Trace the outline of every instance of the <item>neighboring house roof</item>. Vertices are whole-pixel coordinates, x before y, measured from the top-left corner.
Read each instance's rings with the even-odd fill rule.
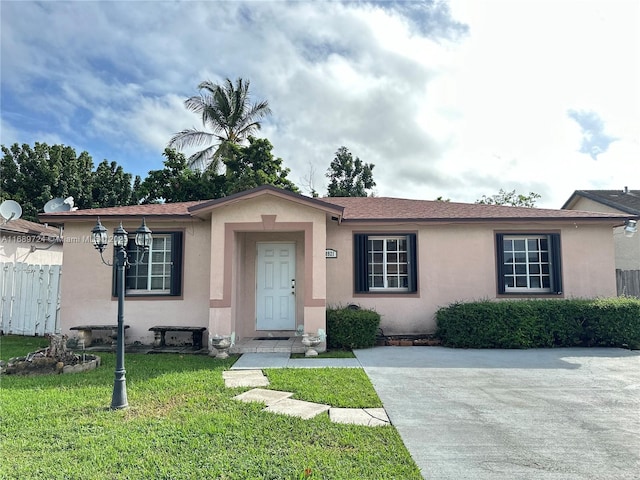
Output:
[[[269,186],[263,186],[220,199],[175,203],[139,205],[39,214],[40,219],[54,223],[100,217],[107,218],[144,217],[154,217],[158,219],[187,218],[204,213],[223,205],[227,205],[244,199],[257,197],[261,195],[273,195],[315,207],[338,217],[344,222],[423,221],[500,221],[529,219],[538,221],[553,220],[605,220],[623,223],[628,216],[624,214],[545,209],[436,201],[416,200],[382,197],[338,197],[312,198]]]
[[[34,241],[57,241],[61,240],[59,235],[60,233],[58,229],[47,225],[33,222],[22,219],[15,219],[0,225],[0,235],[24,235],[34,237]]]
[[[576,190],[562,207],[562,209],[570,209],[582,197],[598,202],[602,204],[629,214],[640,215],[640,190],[629,190],[626,188],[623,190]]]

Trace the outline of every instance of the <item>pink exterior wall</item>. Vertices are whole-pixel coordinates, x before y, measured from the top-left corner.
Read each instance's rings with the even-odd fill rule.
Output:
[[[126,343],[138,341],[148,345],[153,342],[153,333],[147,330],[154,325],[163,325],[183,324],[193,326],[208,326],[210,243],[210,228],[208,222],[196,219],[168,224],[147,219],[147,225],[151,230],[161,231],[182,230],[184,234],[183,285],[181,297],[125,297],[125,323],[131,325],[126,334]],[[112,296],[112,269],[102,264],[98,253],[90,242],[89,234],[95,223],[93,219],[91,222],[68,222],[65,227],[65,238],[76,239],[64,243],[64,261],[61,285],[61,331],[73,338],[78,332],[68,330],[73,326],[89,324],[117,324],[117,299]],[[132,233],[139,226],[140,220],[123,223],[126,230]],[[106,260],[111,261],[113,252],[111,242],[103,254]],[[109,233],[117,226],[116,221],[102,221]],[[167,343],[172,341],[173,332],[168,332]]]
[[[563,298],[615,296],[614,246],[612,224],[602,223],[515,222],[498,224],[486,222],[452,223],[422,223],[373,225],[350,223],[339,224],[323,209],[270,194],[214,206],[210,212],[199,212],[200,217],[187,220],[147,220],[148,227],[156,231],[180,230],[184,232],[183,284],[181,297],[127,297],[125,304],[125,321],[129,326],[127,342],[152,343],[153,335],[148,330],[150,326],[180,324],[208,327],[208,334],[228,335],[234,332],[239,338],[255,336],[255,278],[256,243],[264,241],[296,242],[296,303],[297,321],[307,333],[325,329],[325,306],[354,303],[377,310],[382,316],[382,327],[386,335],[430,333],[436,329],[434,315],[437,309],[453,302],[497,298],[495,238],[497,232],[561,233]],[[96,219],[89,221],[68,220],[65,230],[64,269],[62,280],[61,326],[64,333],[75,335],[69,327],[85,324],[116,324],[117,302],[112,296],[112,269],[103,265],[88,237]],[[413,294],[353,294],[353,233],[417,233],[418,292]],[[139,226],[140,219],[127,221],[123,227],[132,232]],[[325,248],[336,249],[338,258],[325,258]],[[116,225],[116,221],[102,221],[110,233]],[[110,245],[104,256],[111,261],[112,249]],[[519,298],[502,294],[501,298]]]
[[[325,243],[326,235],[325,231],[326,215],[324,211],[274,195],[267,194],[254,198],[213,209],[211,224],[212,249],[217,253],[211,255],[210,301],[209,326],[210,335],[228,335],[234,333],[238,339],[269,333],[256,330],[255,298],[256,292],[255,271],[257,242],[294,242],[296,247],[296,324],[305,331],[312,332],[325,328],[324,308],[326,296]]]
[[[414,224],[387,227],[358,225],[358,226],[330,224],[327,230],[327,247],[338,250],[338,259],[327,259],[327,301],[329,305],[356,303],[366,308],[373,308],[382,315],[381,327],[386,335],[432,333],[436,327],[434,315],[439,308],[454,302],[497,298],[495,234],[511,232],[544,233],[560,232],[561,236],[564,298],[581,297],[616,296],[612,229],[604,225],[594,226],[573,224],[569,226],[542,222],[538,224],[531,222],[524,229],[522,224],[439,224],[423,225]],[[401,233],[417,233],[418,267],[418,294],[353,294],[353,233],[375,233],[376,232]],[[523,298],[503,295],[502,298]]]

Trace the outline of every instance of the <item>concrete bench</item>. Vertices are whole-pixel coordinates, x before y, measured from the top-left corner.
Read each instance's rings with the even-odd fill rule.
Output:
[[[180,326],[156,326],[149,328],[149,331],[153,331],[155,335],[154,346],[158,348],[166,346],[165,336],[167,331],[184,332],[188,332],[192,333],[192,342],[194,350],[199,350],[203,348],[203,333],[206,329],[206,327]]]
[[[79,341],[82,342],[85,348],[91,346],[92,342],[92,330],[106,330],[111,331],[112,345],[116,346],[117,336],[117,325],[82,325],[80,326],[75,326],[70,328],[70,330],[78,331]],[[125,332],[129,327],[129,325],[124,325]]]

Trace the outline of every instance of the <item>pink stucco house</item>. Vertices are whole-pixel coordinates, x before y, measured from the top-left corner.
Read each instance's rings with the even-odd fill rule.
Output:
[[[132,233],[144,217],[154,237],[149,266],[128,269],[126,310],[127,342],[152,343],[154,336],[148,329],[156,325],[184,325],[205,327],[208,335],[234,335],[235,341],[272,335],[287,336],[325,330],[326,306],[355,304],[378,311],[382,317],[381,329],[388,335],[432,333],[435,329],[434,312],[451,302],[482,299],[604,297],[616,295],[613,228],[624,224],[629,215],[568,210],[554,210],[375,197],[357,198],[312,198],[267,186],[216,200],[94,209],[40,215],[41,221],[64,225],[64,271],[62,287],[61,324],[64,334],[74,325],[115,322],[117,309],[111,269],[103,266],[89,239],[98,215],[109,232],[121,222]]]

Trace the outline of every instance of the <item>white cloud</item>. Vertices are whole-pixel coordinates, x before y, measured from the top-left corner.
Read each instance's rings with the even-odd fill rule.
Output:
[[[378,195],[471,201],[502,189],[542,193],[542,206],[559,207],[576,188],[620,188],[628,179],[640,154],[640,27],[640,5],[630,1],[555,2],[454,0],[450,2],[344,2],[2,2],[2,143],[13,143],[14,139],[55,139],[118,162],[140,174],[162,167],[162,151],[172,133],[201,124],[182,104],[203,79],[250,78],[255,99],[268,99],[274,115],[264,123],[262,134],[274,144],[274,154],[283,158],[295,182],[309,175],[310,163],[316,171],[316,189],[325,192],[324,174],[338,147],[344,145],[365,162],[373,163]],[[617,139],[593,160],[580,152],[583,138],[579,126],[566,115],[568,111],[597,112],[606,134]]]

